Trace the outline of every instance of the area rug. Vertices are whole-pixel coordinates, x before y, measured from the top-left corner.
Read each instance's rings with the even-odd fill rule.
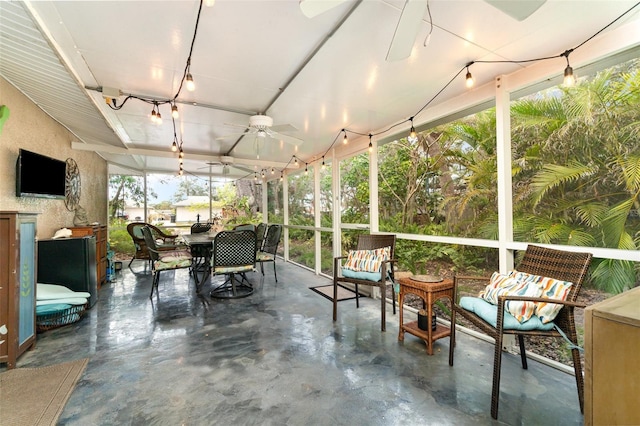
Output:
[[[329,285],[311,287],[310,289],[328,299],[333,301],[333,284]],[[347,288],[338,285],[337,299],[338,301],[354,299],[356,296],[355,292]]]
[[[58,419],[61,414],[68,399],[73,391],[78,380],[86,368],[89,358],[38,368],[20,368],[8,370],[0,374],[0,423],[13,426],[28,425],[56,425]]]

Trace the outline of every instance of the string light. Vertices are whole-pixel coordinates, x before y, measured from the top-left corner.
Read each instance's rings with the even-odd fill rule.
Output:
[[[564,56],[566,59],[567,65],[564,71],[564,76],[563,85],[566,87],[571,87],[575,85],[575,77],[573,73],[573,69],[570,65],[569,60],[569,56],[573,49],[571,49],[566,51],[560,56]]]
[[[372,134],[369,134],[369,144],[368,148],[370,153],[373,151],[372,138]]]
[[[466,87],[469,88],[473,87],[474,83],[474,80],[472,75],[469,70],[469,66],[470,66],[474,63],[472,62],[471,62],[466,65],[466,70],[467,70],[465,78],[466,82]]]
[[[348,139],[347,134],[345,129],[342,129],[342,132],[344,132],[343,143],[344,145],[348,144]]]
[[[308,173],[308,165],[309,164],[305,163],[305,175],[309,174]]]
[[[177,152],[178,148],[178,145],[176,136],[174,133],[174,139],[171,147],[171,151],[173,152]]]
[[[322,158],[322,162],[321,169],[324,170],[325,168],[325,164],[324,155]]]
[[[155,124],[157,119],[156,114],[155,105],[152,110],[151,117],[151,122]]]
[[[417,138],[417,136],[416,131],[414,127],[413,122],[414,117],[412,117],[410,118],[411,124],[410,133],[408,138],[410,142],[414,142]]]
[[[171,114],[173,119],[177,119],[179,118],[179,114],[178,109],[174,101],[174,103],[171,108]]]
[[[283,179],[283,172],[281,172],[280,175],[280,180],[282,183]]]
[[[195,89],[195,84],[193,80],[192,74],[188,73],[187,72],[186,79],[186,87],[188,91],[193,92]]]
[[[257,173],[254,173],[254,181],[257,181],[258,177]]]

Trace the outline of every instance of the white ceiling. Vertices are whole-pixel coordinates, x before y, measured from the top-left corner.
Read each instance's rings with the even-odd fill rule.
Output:
[[[387,0],[342,1],[326,12],[308,19],[301,11],[298,0],[217,0],[212,7],[202,6],[190,67],[197,89],[191,93],[183,88],[176,98],[180,116],[175,122],[177,139],[183,141],[186,173],[206,174],[210,169],[206,162],[232,161],[230,177],[239,178],[262,168],[283,169],[295,154],[303,163],[318,160],[334,145],[341,146],[341,129],[347,129],[351,140],[359,139],[357,134],[390,136],[409,127],[405,120],[416,115],[416,126],[429,118],[429,109],[464,93],[464,65],[470,62],[477,86],[491,85],[496,76],[513,73],[533,64],[485,64],[477,61],[513,61],[557,55],[582,43],[634,5],[634,1],[614,0],[570,1],[548,0],[529,17],[519,22],[483,0],[429,0],[433,29],[428,46],[423,44],[431,28],[428,12],[423,18],[410,58],[393,62],[385,59],[405,1]],[[161,102],[175,98],[183,77],[200,5],[199,1],[56,1],[14,2],[0,1],[0,74],[78,136],[73,148],[95,150],[109,162],[111,172],[178,172],[177,156],[169,150],[175,135],[168,104],[160,105],[163,125],[150,123],[152,105],[132,97],[122,105],[128,94]],[[262,113],[272,116],[275,125],[288,124],[298,130],[286,133],[304,141],[299,147],[273,139],[260,140],[258,160],[255,136],[218,138],[242,132],[251,115]],[[640,16],[635,9],[597,37],[635,22]],[[109,108],[102,95],[103,88],[120,90],[116,110]],[[462,69],[462,73],[422,112],[422,108]],[[556,57],[551,63],[559,76],[567,61]],[[221,174],[222,166],[211,166],[211,173]],[[387,133],[381,132],[403,121]],[[366,135],[359,143],[369,143]]]

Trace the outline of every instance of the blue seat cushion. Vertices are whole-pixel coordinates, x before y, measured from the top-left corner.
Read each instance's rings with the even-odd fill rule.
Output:
[[[475,297],[461,297],[459,306],[468,311],[474,313],[495,328],[497,323],[497,306],[490,303],[483,299]],[[553,322],[543,324],[539,317],[535,315],[531,316],[529,320],[521,323],[512,315],[505,310],[504,312],[503,329],[508,330],[519,330],[523,331],[538,330],[542,330],[546,331],[551,330],[556,326]]]
[[[350,278],[372,281],[380,281],[381,272],[356,271],[346,268],[342,268],[342,273],[343,277]]]

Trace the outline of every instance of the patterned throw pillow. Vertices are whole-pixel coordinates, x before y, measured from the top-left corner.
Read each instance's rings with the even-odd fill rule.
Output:
[[[541,290],[541,296],[539,297],[560,300],[566,300],[572,288],[573,283],[571,282],[558,280],[548,277],[527,274],[526,278],[528,282],[536,283]],[[542,323],[546,324],[553,321],[564,305],[544,302],[537,302],[535,310],[535,315],[539,317]]]
[[[348,254],[347,260],[343,268],[355,271],[374,272],[380,272],[382,263],[390,259],[390,246],[378,249],[370,250],[350,250]]]
[[[507,275],[493,272],[490,282],[480,294],[480,297],[492,304],[498,304],[498,296],[503,296],[513,295],[529,297],[540,297],[543,291],[536,282],[527,280],[530,274],[524,274],[517,271],[510,271]],[[529,320],[536,310],[536,305],[534,302],[518,301],[508,301],[505,305],[506,310],[512,315],[521,323]]]

